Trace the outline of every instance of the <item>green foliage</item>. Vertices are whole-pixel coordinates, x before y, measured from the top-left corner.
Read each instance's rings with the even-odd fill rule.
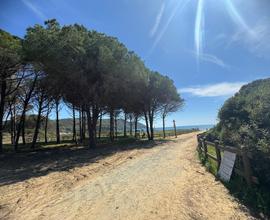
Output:
[[[270,79],[266,79],[262,80],[258,80],[245,86],[233,97],[226,102],[219,113],[220,123],[210,132],[209,136],[216,136],[225,144],[236,146],[246,146],[254,154],[254,162],[253,160],[254,171],[260,178],[262,182],[270,185],[270,110]]]
[[[13,36],[6,32],[0,29],[0,57],[1,61],[0,66],[0,73],[1,81],[3,80],[7,80],[7,78],[12,77],[13,77],[17,70],[19,69],[21,58],[22,40],[17,37]]]
[[[21,44],[22,40],[17,37],[13,36],[6,32],[0,29],[0,56],[2,57],[6,57],[6,59],[10,59],[12,62],[16,62],[16,64],[19,60],[21,51]]]
[[[178,109],[178,105],[179,103],[179,107],[183,102],[172,80],[166,76],[164,76],[157,72],[150,72],[149,77],[149,81],[144,96],[144,108],[149,111],[155,112],[156,111],[162,111],[162,108],[166,106],[166,108],[168,104],[177,103],[173,106],[175,106],[175,110]],[[174,110],[168,108],[167,109],[167,110],[172,111]]]
[[[151,129],[151,133],[153,133],[153,125],[154,115],[160,112],[162,108],[166,109],[166,113],[164,117],[170,112],[176,111],[179,107],[182,100],[176,89],[172,80],[167,77],[155,72],[150,71],[145,65],[143,61],[133,52],[128,50],[125,45],[118,41],[118,39],[93,30],[89,30],[83,26],[77,24],[62,26],[54,19],[45,22],[44,26],[40,25],[36,25],[29,27],[23,41],[15,38],[5,32],[1,32],[0,47],[7,52],[11,51],[14,57],[22,55],[22,63],[26,64],[27,70],[33,74],[27,78],[20,81],[23,84],[17,90],[18,94],[23,93],[22,97],[28,97],[27,94],[30,94],[29,99],[24,99],[38,111],[38,119],[36,123],[36,134],[38,135],[39,126],[38,122],[53,103],[59,103],[63,100],[67,105],[75,110],[85,113],[89,139],[89,145],[95,145],[96,128],[98,119],[102,113],[111,113],[121,111],[135,117],[136,122],[141,115],[148,115]],[[19,103],[27,113],[28,110],[28,103]],[[18,52],[17,49],[22,42],[22,52]],[[15,104],[15,98],[9,106],[10,107]],[[31,84],[35,88],[31,91]],[[15,140],[20,140],[17,136]],[[20,130],[22,126],[18,126]]]
[[[247,146],[251,149],[255,148],[266,153],[270,153],[270,110],[270,79],[256,81],[245,86],[232,98],[227,101],[219,112],[219,116],[220,122],[217,130],[221,132],[220,135],[221,139],[225,142],[231,141],[230,143],[239,145],[243,145]]]
[[[261,200],[258,204],[265,208],[266,204],[269,211],[270,209],[269,199],[263,195],[270,195],[270,79],[265,79],[263,80],[258,80],[242,87],[240,91],[233,97],[226,101],[224,105],[219,112],[219,117],[220,121],[216,127],[210,130],[207,134],[207,139],[212,140],[219,139],[225,144],[238,147],[243,146],[247,147],[253,156],[251,162],[254,175],[258,177],[260,184],[257,192],[247,192],[240,189],[241,198],[249,202],[248,200],[252,200],[252,196],[256,200]]]
[[[269,210],[270,204],[270,193],[268,189],[264,186],[253,186],[252,188],[248,187],[244,179],[237,176],[233,176],[232,180],[228,183],[227,182],[226,186],[234,196],[238,198],[241,202],[248,206],[257,214],[264,215],[261,213],[264,213],[265,217],[270,215],[270,208]]]

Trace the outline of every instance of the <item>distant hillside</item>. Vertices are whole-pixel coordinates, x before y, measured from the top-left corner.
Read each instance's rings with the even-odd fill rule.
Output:
[[[69,118],[65,119],[61,119],[60,122],[60,131],[63,132],[67,133],[71,133],[73,128],[73,119]],[[102,122],[102,131],[109,131],[110,125],[110,120],[108,119],[103,119]],[[124,120],[122,119],[118,119],[117,122],[118,131],[123,131],[124,125]],[[55,130],[55,120],[50,120],[49,125],[49,129],[50,131]],[[145,129],[145,125],[141,123],[138,122],[138,129]],[[80,120],[76,119],[76,124],[77,130],[79,127],[79,121]],[[130,124],[131,123],[127,122],[127,131],[129,131],[129,128]],[[99,120],[98,123],[97,127],[99,127]],[[133,130],[134,128],[134,122],[133,124]]]
[[[72,133],[73,129],[73,119],[71,118],[67,118],[65,119],[61,119],[59,120],[60,126],[60,132],[63,133]],[[35,115],[27,115],[26,118],[25,125],[26,131],[30,132],[30,133],[35,129],[37,116]],[[56,121],[54,120],[49,120],[48,125],[48,132],[52,134],[54,134],[56,129]],[[102,122],[102,131],[105,132],[109,131],[110,127],[110,120],[108,119],[103,119]],[[117,130],[121,132],[124,128],[124,120],[122,119],[118,119],[117,122]],[[44,132],[45,120],[44,116],[41,120],[41,124],[40,129],[41,133],[43,130]],[[145,125],[141,123],[138,122],[138,129],[145,129]],[[8,121],[5,130],[7,132],[11,131],[10,130],[10,121]],[[79,129],[79,119],[76,119],[76,126],[77,132]],[[127,131],[129,131],[129,128],[130,124],[131,123],[127,122]],[[97,129],[99,128],[99,122],[98,120]],[[134,122],[133,124],[133,131],[134,129]]]

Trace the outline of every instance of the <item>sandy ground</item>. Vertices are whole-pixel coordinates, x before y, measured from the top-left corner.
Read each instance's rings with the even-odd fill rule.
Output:
[[[149,147],[137,148],[117,152],[90,162],[86,161],[78,166],[71,166],[66,169],[56,170],[55,161],[51,161],[47,167],[43,165],[37,169],[43,175],[34,175],[30,178],[29,176],[11,181],[12,177],[16,177],[16,172],[11,170],[0,170],[0,174],[8,176],[0,180],[0,219],[85,219],[102,220],[121,219],[125,220],[134,219],[234,219],[252,219],[245,207],[241,205],[228,193],[227,189],[200,165],[196,155],[196,133],[181,135],[178,139]],[[51,171],[42,173],[43,169]],[[66,160],[67,167],[70,161]]]

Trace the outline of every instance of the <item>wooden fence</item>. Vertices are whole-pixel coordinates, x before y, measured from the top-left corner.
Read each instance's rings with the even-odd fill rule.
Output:
[[[252,175],[252,168],[251,164],[252,154],[248,152],[247,148],[245,147],[238,148],[229,146],[224,146],[219,144],[217,140],[213,142],[207,141],[203,134],[199,134],[197,135],[198,145],[198,149],[199,153],[203,155],[206,160],[209,158],[217,162],[218,168],[219,169],[221,162],[223,151],[228,151],[237,155],[238,163],[239,161],[238,166],[235,164],[233,172],[238,175],[244,178],[249,186],[253,184],[259,184],[258,178]],[[214,147],[215,151],[215,155],[211,154],[208,150],[210,146]]]

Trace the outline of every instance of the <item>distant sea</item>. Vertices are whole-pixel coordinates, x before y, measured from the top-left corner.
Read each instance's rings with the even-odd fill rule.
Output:
[[[176,127],[178,131],[179,130],[194,129],[198,129],[202,131],[204,130],[208,130],[214,127],[216,125],[212,124],[207,124],[205,125],[194,125],[182,126],[178,126]],[[172,130],[175,128],[171,127],[166,127],[166,130]],[[156,128],[154,129],[158,131],[162,130],[162,127],[158,127],[160,128]]]

